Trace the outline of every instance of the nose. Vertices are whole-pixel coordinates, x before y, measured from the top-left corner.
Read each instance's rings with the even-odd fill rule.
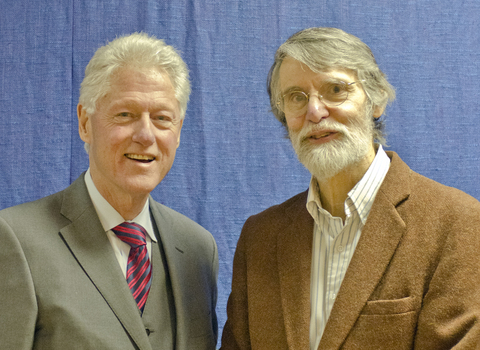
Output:
[[[134,129],[134,133],[132,138],[134,142],[138,142],[144,146],[148,146],[154,143],[155,141],[154,129],[155,127],[152,123],[149,113],[143,113],[139,119],[135,122]]]
[[[329,112],[325,105],[321,99],[321,97],[316,95],[311,95],[309,99],[307,104],[306,119],[311,122],[315,123],[319,123],[322,119],[326,118],[329,116]]]

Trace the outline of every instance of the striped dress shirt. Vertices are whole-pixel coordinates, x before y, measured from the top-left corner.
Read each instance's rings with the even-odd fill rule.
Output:
[[[345,210],[346,218],[345,223],[340,217],[334,217],[321,206],[317,181],[312,176],[307,199],[307,209],[315,221],[313,237],[313,248],[311,278],[311,309],[310,332],[310,350],[317,350],[333,305],[350,262],[378,190],[390,166],[390,159],[380,145],[374,160],[365,174],[349,193],[345,202]]]

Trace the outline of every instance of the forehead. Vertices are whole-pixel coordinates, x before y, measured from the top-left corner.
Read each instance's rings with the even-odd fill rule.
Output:
[[[338,79],[347,82],[355,81],[357,77],[354,71],[344,68],[330,68],[320,71],[314,71],[305,64],[291,57],[286,57],[282,62],[279,71],[279,79],[280,89],[283,91],[292,87],[298,86],[299,87],[306,87],[317,84],[330,79]]]
[[[155,68],[135,68],[126,66],[128,67],[121,67],[114,71],[111,76],[110,81],[111,90],[115,90],[117,92],[122,92],[134,90],[143,91],[175,91],[168,75],[165,71]]]
[[[175,91],[167,73],[156,68],[143,68],[121,67],[112,73],[110,81],[110,87],[102,99],[99,100],[98,108],[110,108],[125,104],[143,106],[149,108],[154,106],[161,105],[167,108],[178,109],[178,102],[175,95]]]

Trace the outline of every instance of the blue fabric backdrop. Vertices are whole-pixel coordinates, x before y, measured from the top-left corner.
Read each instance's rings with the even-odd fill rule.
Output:
[[[265,82],[276,48],[293,33],[306,27],[317,26],[338,27],[358,36],[372,48],[379,64],[397,90],[397,100],[387,111],[388,143],[414,170],[445,184],[459,188],[479,199],[478,172],[480,166],[479,147],[480,2],[476,0],[338,0],[296,1],[274,0],[143,0],[56,0],[1,0],[0,17],[0,208],[36,199],[65,188],[87,168],[87,158],[77,132],[76,109],[80,84],[86,64],[97,48],[119,35],[142,31],[155,35],[179,49],[190,68],[193,91],[182,133],[181,145],[171,172],[153,194],[155,199],[194,219],[212,232],[218,243],[220,263],[218,313],[221,330],[226,319],[225,309],[230,287],[232,260],[237,239],[245,218],[308,188],[309,175],[296,159],[280,125],[269,111]]]

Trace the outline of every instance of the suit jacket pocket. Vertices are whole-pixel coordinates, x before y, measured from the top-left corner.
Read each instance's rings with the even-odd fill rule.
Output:
[[[411,296],[400,299],[390,300],[378,300],[368,301],[362,310],[361,315],[389,315],[400,314],[414,311],[420,309],[420,301],[416,297]]]
[[[341,349],[352,349],[359,350],[364,349],[387,350],[407,350],[413,347],[413,343],[418,315],[420,308],[420,301],[413,297],[407,297],[402,299],[390,300],[382,300],[368,301],[344,343]]]

